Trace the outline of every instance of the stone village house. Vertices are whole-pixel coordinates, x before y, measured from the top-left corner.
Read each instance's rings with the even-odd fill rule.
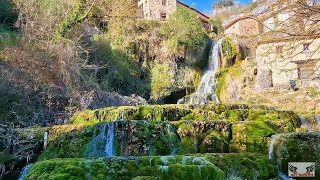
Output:
[[[320,87],[320,48],[320,36],[289,36],[286,34],[275,32],[278,31],[284,30],[293,34],[305,31],[311,26],[307,19],[297,15],[294,13],[299,13],[297,7],[291,5],[294,0],[284,0],[280,2],[276,0],[269,0],[259,6],[249,15],[241,15],[224,26],[226,35],[233,36],[240,36],[257,37],[258,41],[256,45],[256,50],[255,57],[257,65],[258,74],[257,75],[256,90],[260,91],[270,87],[282,88],[287,89],[290,85],[290,80],[294,80],[299,87],[304,87],[313,86]]]
[[[177,7],[182,7],[187,8],[195,12],[202,23],[206,30],[210,31],[211,30],[211,26],[209,24],[209,17],[202,13],[196,9],[180,1],[174,0],[139,0],[138,3],[138,7],[140,11],[141,16],[145,19],[148,19],[162,21],[166,21],[169,17],[171,15],[176,11]]]

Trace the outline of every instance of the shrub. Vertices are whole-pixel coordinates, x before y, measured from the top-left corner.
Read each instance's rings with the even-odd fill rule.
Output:
[[[167,23],[163,24],[161,28],[161,34],[167,38],[169,51],[170,51],[174,54],[178,54],[178,46],[183,46],[187,50],[194,50],[201,49],[206,41],[206,34],[199,19],[194,12],[188,9],[184,8],[180,8],[178,7],[175,13],[171,15]]]
[[[157,100],[161,97],[170,95],[171,89],[173,85],[174,81],[174,75],[168,64],[155,64],[155,65],[151,70],[151,98],[155,100]]]

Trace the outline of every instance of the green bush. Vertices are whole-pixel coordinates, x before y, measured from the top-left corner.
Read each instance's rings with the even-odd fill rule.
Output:
[[[178,46],[184,46],[188,50],[194,50],[202,48],[205,43],[207,38],[204,30],[202,26],[201,22],[194,12],[188,9],[184,8],[180,8],[178,7],[175,13],[171,15],[167,23],[165,22],[161,28],[161,34],[167,38],[168,43],[168,47],[171,52],[175,54],[178,53]]]
[[[170,95],[172,86],[173,86],[174,80],[174,75],[168,64],[155,64],[155,65],[151,70],[151,98],[155,100],[159,99],[161,97]]]
[[[224,27],[223,27],[221,19],[217,18],[213,18],[215,19],[210,19],[209,22],[212,26],[213,27],[213,31],[218,35],[223,34],[224,32]]]

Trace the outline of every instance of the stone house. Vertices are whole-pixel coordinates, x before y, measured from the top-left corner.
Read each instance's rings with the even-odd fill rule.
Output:
[[[175,0],[139,0],[138,3],[138,7],[142,18],[146,19],[162,21],[166,21],[169,17],[171,15],[176,11],[177,7],[182,7],[187,8],[195,12],[205,28],[209,31],[211,30],[211,26],[209,24],[209,17],[202,13],[196,9],[182,2]]]
[[[293,33],[297,32],[301,32],[305,27],[305,21],[302,16],[296,15],[301,13],[298,5],[293,3],[298,0],[267,0],[254,9],[250,15],[243,16],[242,14],[232,21],[227,23],[224,27],[226,35],[235,34],[244,36],[255,35],[268,32],[277,30],[278,31],[285,29],[287,32],[289,31]],[[307,0],[301,0],[299,1],[307,3]]]
[[[259,22],[252,16],[242,16],[232,21],[225,26],[224,25],[225,32],[223,32],[227,35],[235,34],[238,35],[242,36],[255,35],[261,33],[261,32],[259,28]]]
[[[305,36],[301,37],[295,37],[279,39],[267,41],[262,41],[258,42],[256,53],[257,66],[258,72],[261,71],[260,75],[265,77],[257,77],[257,79],[271,79],[273,83],[266,83],[271,87],[288,88],[290,80],[294,80],[299,87],[316,86],[320,87],[320,51],[319,47],[320,41],[320,36],[310,36],[308,37]],[[265,82],[257,82],[258,85],[262,83],[263,84]]]

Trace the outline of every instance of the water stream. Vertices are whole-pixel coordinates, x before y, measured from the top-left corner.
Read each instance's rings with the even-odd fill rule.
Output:
[[[30,164],[26,166],[25,166],[22,171],[18,179],[19,180],[24,180],[25,177],[28,173],[31,167],[31,164]]]
[[[275,143],[278,138],[279,134],[274,134],[276,135],[273,135],[270,143],[269,150],[269,158],[270,160],[274,160],[273,158],[273,154]],[[276,168],[278,172],[278,177],[282,180],[293,180],[293,179],[287,176],[282,172],[278,166],[277,164],[276,167]]]
[[[312,131],[312,129],[309,124],[306,117],[300,116],[299,116],[301,124],[301,126],[303,126],[307,128],[308,132]]]
[[[113,151],[114,153],[113,149],[114,137],[114,123],[110,123],[108,126],[108,131],[106,141],[105,150],[105,154],[108,158],[108,156],[113,156]]]
[[[196,92],[193,94],[191,96],[189,104],[205,104],[210,100],[216,102],[218,105],[220,102],[218,97],[215,93],[217,85],[217,81],[215,77],[215,74],[219,71],[220,67],[220,62],[223,55],[222,50],[222,43],[223,39],[221,39],[214,43],[213,42],[213,46],[210,58],[209,59],[209,65],[208,69],[202,78],[199,86]]]
[[[320,116],[315,116],[316,122],[318,127],[320,127]]]
[[[113,156],[113,152],[114,132],[114,124],[112,121],[111,123],[107,123],[103,125],[100,129],[100,131],[99,135],[96,136],[95,133],[93,140],[88,144],[84,154],[85,157],[99,157],[104,156],[108,157],[109,156]],[[106,142],[105,143],[104,147],[100,147],[102,146],[102,142]]]

